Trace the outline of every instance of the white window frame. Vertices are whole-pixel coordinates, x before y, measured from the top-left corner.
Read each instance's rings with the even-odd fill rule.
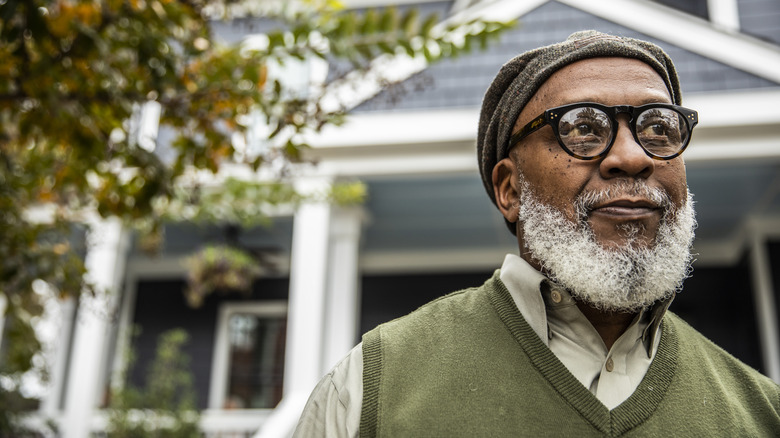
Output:
[[[208,408],[222,410],[225,402],[228,378],[230,346],[228,337],[229,333],[228,321],[233,314],[250,314],[260,317],[287,317],[288,302],[284,300],[274,300],[276,301],[225,302],[220,305],[218,312],[215,334],[215,341],[212,361]]]

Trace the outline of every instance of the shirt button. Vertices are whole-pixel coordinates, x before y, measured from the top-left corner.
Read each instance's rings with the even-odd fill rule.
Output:
[[[551,298],[553,302],[557,304],[561,302],[562,298],[561,293],[557,290],[553,290],[551,293]]]
[[[607,372],[612,372],[614,368],[614,363],[612,358],[610,356],[605,363],[605,368]]]

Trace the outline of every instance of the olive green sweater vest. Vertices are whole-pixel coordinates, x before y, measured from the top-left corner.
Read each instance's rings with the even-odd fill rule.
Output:
[[[780,436],[780,387],[719,348],[670,312],[664,318],[658,351],[645,377],[633,395],[611,412],[567,370],[524,320],[497,274],[481,287],[457,292],[429,303],[409,315],[380,326],[363,337],[364,375],[364,397],[360,429],[360,436],[405,437],[439,437],[552,436],[585,437],[621,436],[654,437],[761,437]]]

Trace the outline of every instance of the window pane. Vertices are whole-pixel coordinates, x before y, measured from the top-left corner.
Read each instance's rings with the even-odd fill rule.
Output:
[[[228,390],[225,403],[225,408],[243,409],[275,407],[282,398],[282,390],[286,328],[286,317],[261,317],[256,315],[236,313],[231,315],[228,323],[229,359]]]

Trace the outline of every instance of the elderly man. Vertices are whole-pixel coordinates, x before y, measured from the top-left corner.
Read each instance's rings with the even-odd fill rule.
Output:
[[[682,156],[697,122],[697,112],[681,106],[680,88],[673,63],[662,49],[647,42],[589,31],[576,33],[563,42],[524,53],[504,65],[486,93],[481,114],[477,144],[480,169],[486,189],[517,238],[520,256],[508,255],[499,271],[481,287],[453,293],[426,305],[411,314],[367,332],[360,344],[320,382],[309,400],[296,432],[298,436],[606,436],[780,436],[780,387],[724,352],[666,309],[690,270],[690,250],[695,222]]]

